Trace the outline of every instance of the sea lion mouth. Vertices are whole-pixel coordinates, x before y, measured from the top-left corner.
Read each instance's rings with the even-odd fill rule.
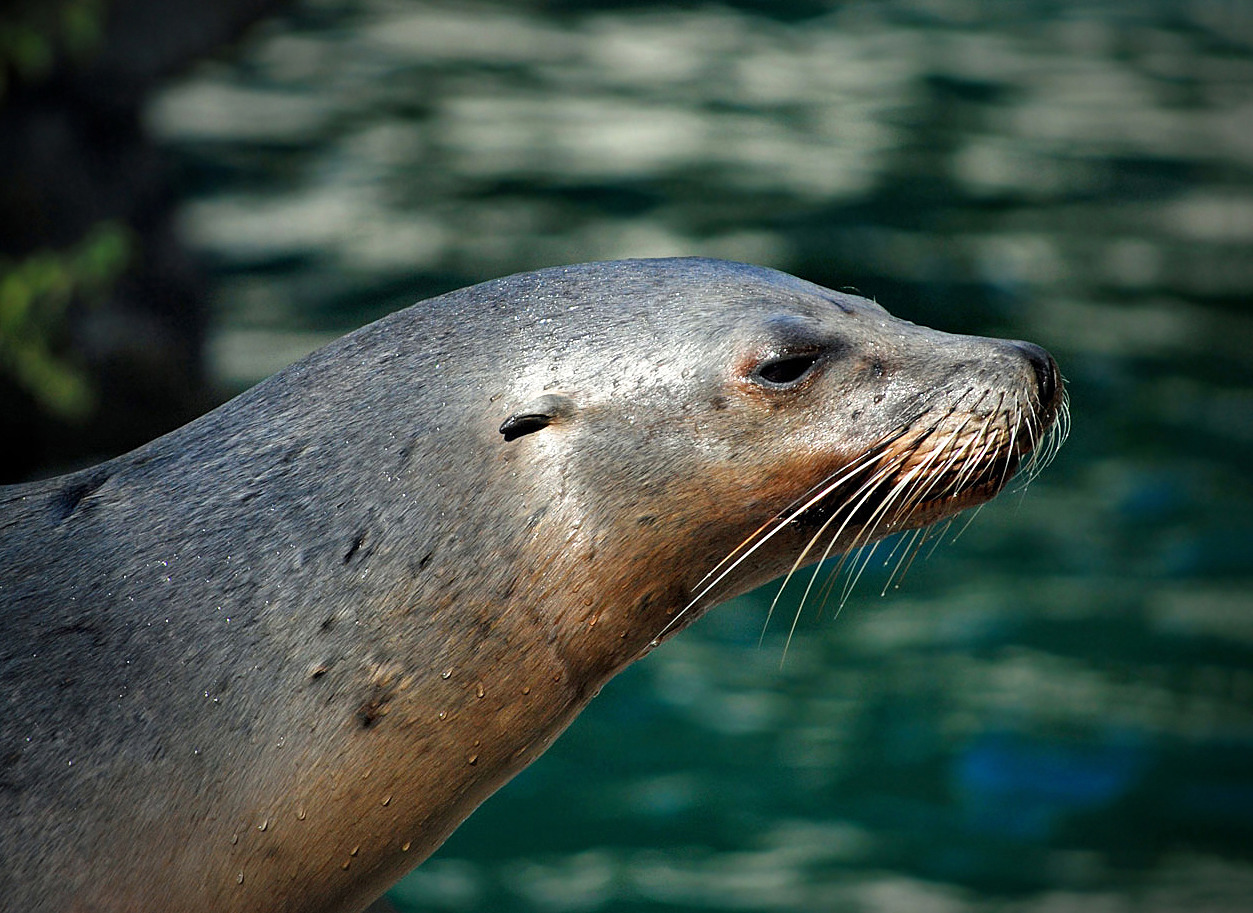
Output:
[[[832,541],[847,542],[854,548],[899,531],[921,528],[993,498],[1026,465],[1032,478],[1053,458],[1068,432],[1068,421],[1057,422],[1058,415],[1068,416],[1063,397],[1039,407],[1035,402],[1005,404],[1003,394],[991,408],[979,408],[987,393],[969,407],[922,413],[814,489],[802,501],[802,510],[794,510],[786,522],[816,531],[821,538],[833,533]]]
[[[862,543],[898,531],[926,525],[992,498],[1016,475],[1024,458],[1035,450],[1038,442],[1031,422],[1014,421],[1002,411],[952,411],[920,415],[812,490],[802,501],[806,506],[787,521],[801,528],[828,530],[838,521],[837,539],[862,530]]]
[[[1033,479],[1056,455],[1069,432],[1069,412],[1066,395],[1059,383],[1041,400],[984,392],[972,401],[970,392],[947,409],[924,411],[839,468],[748,537],[699,582],[688,604],[657,637],[664,637],[686,613],[713,592],[733,571],[784,529],[802,530],[808,540],[784,577],[780,595],[795,572],[803,566],[822,562],[839,551],[847,554],[894,533],[915,530],[921,537],[928,526],[990,500],[1020,473]],[[907,565],[923,542],[920,536],[907,548],[902,563]],[[816,571],[801,601],[805,601],[816,578]]]

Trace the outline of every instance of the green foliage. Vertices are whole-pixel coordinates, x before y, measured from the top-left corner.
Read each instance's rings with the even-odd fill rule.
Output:
[[[135,243],[128,229],[116,223],[99,223],[77,246],[67,251],[37,253],[16,262],[0,261],[0,369],[31,394],[44,410],[64,420],[81,420],[90,414],[96,401],[89,381],[75,364],[55,354],[55,343],[62,330],[69,305],[76,300],[90,307],[108,293],[133,258]]]
[[[73,61],[85,59],[103,42],[107,0],[28,0],[14,4],[0,14],[0,100],[10,81],[38,82],[53,73],[62,55]]]

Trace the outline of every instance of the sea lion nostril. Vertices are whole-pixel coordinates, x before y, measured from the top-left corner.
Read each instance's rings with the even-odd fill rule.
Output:
[[[1022,341],[1012,341],[1012,346],[1020,351],[1031,364],[1037,378],[1039,401],[1043,406],[1054,402],[1060,383],[1059,371],[1055,361],[1045,349],[1033,343]]]

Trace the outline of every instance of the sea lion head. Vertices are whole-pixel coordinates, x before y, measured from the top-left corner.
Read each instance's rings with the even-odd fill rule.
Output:
[[[827,289],[770,269],[698,259],[625,262],[570,269],[546,279],[541,306],[526,309],[529,326],[547,326],[505,398],[499,442],[507,461],[525,454],[543,491],[560,495],[545,501],[542,525],[565,536],[572,558],[596,567],[597,604],[609,593],[654,616],[638,626],[646,645],[683,627],[707,607],[796,568],[896,532],[925,526],[993,497],[1045,441],[1061,408],[1063,392],[1057,364],[1034,344],[942,333],[894,317],[872,300]],[[565,307],[584,311],[577,321],[545,320],[543,314]],[[579,577],[562,561],[565,584],[579,589]]]

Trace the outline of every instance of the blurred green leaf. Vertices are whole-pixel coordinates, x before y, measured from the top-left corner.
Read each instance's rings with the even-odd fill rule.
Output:
[[[33,396],[43,409],[63,420],[83,420],[94,409],[95,397],[89,381],[79,365],[57,354],[57,344],[64,335],[65,316],[74,301],[90,308],[107,295],[134,257],[135,243],[128,229],[115,223],[100,223],[77,246],[65,251],[35,253],[19,261],[0,261],[0,370]]]
[[[96,51],[103,41],[107,0],[29,0],[8,5],[0,14],[0,100],[12,82],[37,82],[49,77],[58,68],[58,58],[63,56],[73,61],[82,61]]]

